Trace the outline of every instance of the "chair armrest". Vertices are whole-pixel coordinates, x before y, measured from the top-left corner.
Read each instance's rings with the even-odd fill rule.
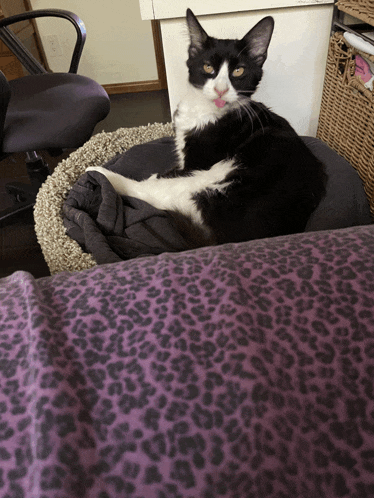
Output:
[[[7,35],[12,32],[6,28],[12,24],[22,21],[42,17],[57,17],[69,20],[75,27],[77,38],[73,53],[69,70],[70,73],[76,73],[77,71],[81,55],[86,38],[86,29],[82,20],[75,14],[69,11],[58,9],[42,9],[23,13],[5,18],[0,21],[0,31],[3,27],[6,31]],[[15,49],[15,54],[23,64],[26,57],[36,60],[29,51],[18,43],[18,47],[17,48],[22,50],[22,54],[13,46],[8,48]],[[7,45],[7,40],[3,40]],[[8,35],[4,37],[8,39]],[[13,37],[16,38],[14,34]]]

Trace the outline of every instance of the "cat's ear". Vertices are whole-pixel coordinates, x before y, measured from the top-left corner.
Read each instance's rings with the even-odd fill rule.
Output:
[[[267,57],[267,51],[272,35],[274,27],[274,20],[271,16],[267,16],[257,23],[243,38],[247,46],[250,56],[259,66],[263,65]]]
[[[198,52],[202,50],[204,44],[208,38],[208,35],[202,27],[193,13],[190,9],[187,9],[186,17],[188,29],[189,30],[190,40],[189,55],[192,56],[196,55]]]

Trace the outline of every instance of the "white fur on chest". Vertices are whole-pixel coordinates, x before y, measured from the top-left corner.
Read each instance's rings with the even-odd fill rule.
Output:
[[[209,78],[202,88],[196,88],[190,85],[184,98],[180,103],[175,114],[174,119],[176,134],[176,150],[180,168],[184,168],[184,153],[186,133],[194,129],[199,130],[203,129],[206,125],[217,122],[236,102],[238,98],[238,94],[230,82],[228,63],[224,62],[216,78]],[[217,107],[215,101],[218,96],[218,92],[223,92],[226,103],[225,107]]]
[[[230,182],[224,182],[227,175],[235,169],[234,160],[225,160],[219,162],[212,166],[209,170],[195,171],[189,176],[184,176],[172,178],[158,178],[154,175],[147,179],[139,182],[125,177],[102,167],[89,167],[86,171],[96,171],[102,173],[109,181],[118,194],[137,198],[142,200],[161,210],[166,210],[177,211],[191,218],[193,222],[203,227],[203,220],[194,200],[195,195],[205,191],[209,191],[224,192]]]
[[[174,121],[176,136],[175,135],[176,150],[180,168],[184,168],[184,159],[185,137],[188,132],[195,129],[200,130],[210,123],[214,123],[227,112],[227,109],[221,109],[216,106],[213,101],[208,100],[204,94],[200,90],[190,87],[189,91],[185,97],[180,103],[175,114]]]
[[[202,91],[195,88],[191,86],[184,99],[179,103],[175,118],[175,125],[177,129],[188,131],[195,128],[199,129],[202,128],[209,123],[214,123],[223,115],[224,110],[219,108],[211,101],[206,98]]]

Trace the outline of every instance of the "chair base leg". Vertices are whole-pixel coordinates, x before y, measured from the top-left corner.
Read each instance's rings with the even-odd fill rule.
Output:
[[[1,226],[7,223],[11,223],[13,218],[15,218],[20,214],[27,211],[32,209],[35,204],[36,200],[37,189],[31,185],[21,183],[17,182],[13,182],[6,185],[5,187],[8,195],[13,201],[13,206],[9,207],[4,210],[0,211],[0,226]]]
[[[26,184],[18,182],[12,182],[5,185],[5,188],[8,195],[12,200],[14,204],[25,202],[31,202],[35,200],[38,189],[31,185]]]
[[[6,209],[0,212],[0,224],[11,222],[12,218],[30,209],[35,205],[37,192],[50,173],[49,167],[42,157],[35,152],[27,152],[26,164],[28,175],[31,181],[31,185],[18,182],[12,182],[6,185],[6,190],[13,202],[13,206]]]
[[[38,190],[43,183],[49,175],[50,171],[48,165],[41,156],[40,156],[35,152],[27,152],[26,164],[27,170],[28,175],[31,181],[32,186]]]
[[[17,216],[22,213],[32,209],[36,201],[32,202],[28,201],[22,201],[24,202],[19,202],[11,207],[4,210],[0,211],[0,226],[1,226],[7,223],[11,223],[13,218]]]

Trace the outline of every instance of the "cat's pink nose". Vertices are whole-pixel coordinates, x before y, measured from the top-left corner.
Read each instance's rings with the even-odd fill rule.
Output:
[[[229,89],[227,87],[226,89],[221,91],[216,88],[214,88],[215,92],[217,93],[220,98],[226,93],[227,93]]]

